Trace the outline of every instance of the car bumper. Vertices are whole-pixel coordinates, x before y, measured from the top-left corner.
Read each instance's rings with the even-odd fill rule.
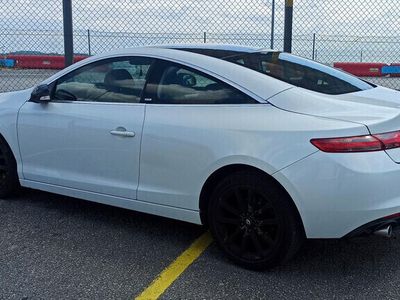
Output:
[[[396,214],[394,215],[385,217],[368,223],[359,227],[346,235],[345,238],[351,238],[363,236],[367,236],[381,231],[384,230],[384,232],[383,236],[390,237],[391,235],[391,231],[398,231],[400,228],[400,214]],[[391,226],[391,230],[386,230],[386,232],[384,229],[388,229],[388,226]]]
[[[285,168],[274,174],[275,178],[284,186],[294,201],[301,216],[306,234],[308,238],[340,238],[348,236],[372,222],[376,221],[400,212],[400,164],[395,163],[383,150],[378,152],[333,154],[318,152]]]

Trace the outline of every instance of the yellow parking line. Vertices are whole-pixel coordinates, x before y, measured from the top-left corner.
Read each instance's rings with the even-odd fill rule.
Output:
[[[206,232],[193,242],[189,248],[187,249],[166,268],[159,275],[140,295],[135,298],[135,300],[149,300],[158,299],[171,284],[203,253],[212,242],[213,240],[209,232]]]

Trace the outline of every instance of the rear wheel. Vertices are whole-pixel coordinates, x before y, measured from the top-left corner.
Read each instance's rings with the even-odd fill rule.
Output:
[[[218,245],[234,262],[246,268],[257,270],[267,269],[285,261],[295,254],[304,239],[304,235],[301,223],[288,195],[279,189],[274,181],[260,173],[246,171],[230,175],[219,183],[212,194],[208,214],[210,229]]]
[[[20,188],[17,172],[17,167],[15,159],[8,145],[3,141],[5,140],[0,140],[0,198],[8,197],[18,190],[19,186]]]

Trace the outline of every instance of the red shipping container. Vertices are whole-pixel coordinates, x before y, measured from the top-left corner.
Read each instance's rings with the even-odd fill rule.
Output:
[[[344,71],[360,77],[380,77],[384,76],[382,73],[382,68],[383,66],[387,66],[389,64],[379,63],[368,63],[340,62],[336,62],[335,64],[334,62],[334,67],[340,69]]]
[[[65,65],[64,62],[64,56],[48,55],[7,55],[7,58],[14,59],[15,61],[15,67],[23,69],[63,69]],[[74,62],[76,62],[86,58],[86,56],[74,56]]]

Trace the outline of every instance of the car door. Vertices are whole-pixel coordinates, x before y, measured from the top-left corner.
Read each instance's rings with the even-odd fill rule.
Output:
[[[23,175],[25,180],[131,199],[136,199],[136,194],[139,176],[139,155],[145,109],[140,101],[147,74],[153,60],[148,58],[132,57],[121,57],[98,61],[79,68],[65,75],[49,85],[51,92],[51,101],[47,103],[26,102],[19,112],[18,125],[18,135],[23,167]]]
[[[243,139],[246,135],[245,119],[246,109],[257,110],[259,103],[236,88],[214,77],[187,66],[166,61],[158,61],[154,66],[145,90],[146,116],[142,139],[140,183],[138,190],[138,199],[143,201],[191,210],[199,210],[199,194],[205,176],[210,167],[222,157],[243,150]]]

